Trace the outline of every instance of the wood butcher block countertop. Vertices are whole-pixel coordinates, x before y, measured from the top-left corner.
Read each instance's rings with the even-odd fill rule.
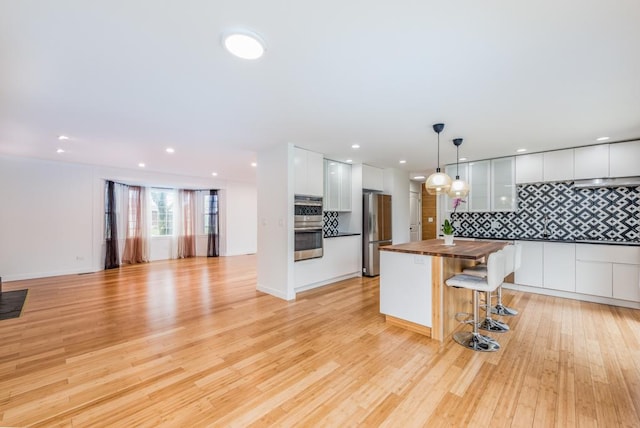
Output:
[[[387,251],[413,254],[434,256],[475,260],[486,256],[505,247],[509,243],[505,242],[482,241],[480,240],[471,241],[461,240],[456,240],[453,246],[446,246],[443,239],[433,239],[431,240],[417,241],[408,243],[379,247],[381,251]]]

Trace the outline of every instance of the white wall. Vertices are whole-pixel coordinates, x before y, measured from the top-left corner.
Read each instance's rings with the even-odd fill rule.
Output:
[[[260,151],[257,157],[258,161],[257,182],[258,232],[257,253],[258,264],[257,268],[258,290],[262,291],[287,300],[295,299],[293,264],[293,250],[294,246],[293,223],[293,144],[284,144]]]
[[[409,173],[398,169],[384,169],[384,192],[392,195],[392,228],[393,244],[398,244],[405,243],[410,241],[409,221],[410,217],[409,211],[410,207],[409,196],[410,190],[410,184]]]
[[[226,229],[221,227],[221,239],[227,243],[227,250],[240,254],[256,252],[255,213],[256,208],[255,189],[249,184],[232,183],[221,180],[181,176],[134,170],[101,167],[5,156],[0,156],[0,275],[4,281],[97,271],[102,269],[104,264],[104,179],[132,184],[165,187],[201,189],[218,188],[227,193],[228,207],[221,206],[227,216]],[[150,256],[152,260],[169,258],[171,253],[171,238],[156,238],[152,243]],[[202,238],[198,238],[198,248],[202,248]]]

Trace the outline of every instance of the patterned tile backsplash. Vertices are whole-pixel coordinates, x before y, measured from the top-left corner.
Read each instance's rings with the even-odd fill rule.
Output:
[[[640,236],[640,187],[596,188],[575,188],[572,182],[558,182],[517,185],[518,207],[516,212],[468,212],[456,213],[452,215],[457,236],[516,239],[542,239],[546,224],[547,236],[552,239],[581,240],[596,240],[626,242],[640,242]]]
[[[325,237],[332,236],[337,236],[339,232],[338,228],[339,224],[338,215],[339,217],[338,211],[325,211],[323,214],[323,231]]]

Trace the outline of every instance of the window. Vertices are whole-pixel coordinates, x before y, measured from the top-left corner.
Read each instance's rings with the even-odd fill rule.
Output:
[[[203,211],[204,223],[204,234],[207,235],[209,234],[209,225],[213,224],[214,231],[218,231],[218,196],[214,195],[206,194],[204,197],[204,207]]]
[[[175,200],[175,193],[172,191],[154,189],[150,191],[151,199],[151,236],[173,236],[173,224]]]

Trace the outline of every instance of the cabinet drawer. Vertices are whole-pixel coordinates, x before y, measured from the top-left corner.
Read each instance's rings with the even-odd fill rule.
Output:
[[[613,245],[587,244],[576,244],[576,260],[632,264],[636,264],[640,265],[640,247],[623,246]]]

